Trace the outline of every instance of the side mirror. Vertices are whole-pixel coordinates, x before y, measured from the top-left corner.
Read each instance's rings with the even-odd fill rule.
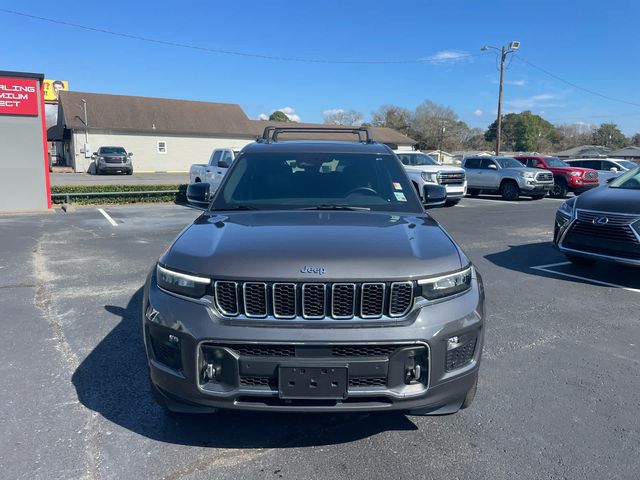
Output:
[[[92,152],[94,153],[91,155],[96,156],[99,154],[97,152]]]
[[[427,183],[423,185],[423,200],[425,208],[431,208],[443,206],[446,202],[447,196],[446,188],[440,185],[432,184]]]
[[[211,200],[210,183],[200,183],[193,183],[188,185],[187,190],[187,200],[189,204],[202,208],[206,208],[209,204]]]
[[[618,172],[618,169],[616,167],[612,167],[608,170],[611,172]]]
[[[130,156],[133,156],[133,152],[129,152],[128,155],[128,156],[132,157]]]
[[[497,170],[497,166],[494,164],[489,164],[487,167],[488,169]]]
[[[217,163],[218,168],[229,168],[230,166],[229,162],[226,160],[219,160]]]

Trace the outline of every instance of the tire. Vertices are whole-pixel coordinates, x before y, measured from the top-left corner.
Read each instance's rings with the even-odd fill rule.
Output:
[[[540,200],[546,196],[544,195],[536,195],[531,197],[533,201],[534,200]]]
[[[569,254],[565,254],[566,258],[573,264],[579,266],[593,266],[596,262],[596,260],[591,258],[582,257]]]
[[[128,170],[126,171],[126,175],[132,175],[133,173],[133,169]]]
[[[467,194],[472,197],[476,197],[480,194],[480,190],[474,189],[468,189]]]
[[[474,383],[470,389],[469,389],[461,406],[460,409],[465,409],[469,407],[473,402],[474,399],[476,395],[477,389],[478,380],[477,376],[474,382]]]
[[[451,207],[457,205],[460,201],[460,199],[456,199],[454,200],[449,200],[445,202],[445,206],[447,207]]]
[[[98,166],[96,164],[95,169],[95,174],[97,175],[101,175],[102,173],[102,172]]]
[[[555,182],[549,194],[553,198],[562,198],[566,197],[568,189],[567,187],[566,180],[560,179]]]
[[[518,186],[514,181],[510,180],[505,180],[502,184],[500,188],[500,193],[503,199],[509,201],[513,201],[518,200],[520,194],[520,190]]]

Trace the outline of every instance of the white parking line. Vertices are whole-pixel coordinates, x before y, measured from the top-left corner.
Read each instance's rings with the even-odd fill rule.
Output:
[[[98,210],[107,220],[112,226],[118,226],[117,222],[103,209],[102,208],[98,208]]]
[[[542,271],[553,274],[570,278],[575,279],[586,281],[592,283],[621,289],[637,293],[640,293],[640,289],[631,288],[616,284],[602,281],[590,278],[567,273],[561,272],[554,270],[549,268],[559,266],[570,264],[572,262],[560,262],[558,263],[529,267],[532,269]]]

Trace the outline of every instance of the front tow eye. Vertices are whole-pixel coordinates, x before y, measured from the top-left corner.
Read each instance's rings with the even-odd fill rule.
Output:
[[[217,374],[217,370],[215,366],[210,363],[206,365],[206,366],[204,374],[205,380],[210,381],[216,380],[215,379]]]
[[[410,384],[415,383],[419,381],[422,373],[420,364],[416,362],[414,357],[410,357],[405,363],[405,383]]]

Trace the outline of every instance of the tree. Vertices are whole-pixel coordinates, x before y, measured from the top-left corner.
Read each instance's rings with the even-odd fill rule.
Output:
[[[354,110],[350,110],[334,109],[336,110],[331,110],[324,113],[324,124],[338,125],[357,126],[362,124],[363,119],[363,115],[361,112]]]
[[[582,145],[592,144],[592,135],[595,128],[591,125],[580,123],[575,123],[573,124],[565,124],[557,126],[556,129],[560,137],[560,142],[557,150],[564,150],[576,147]]]
[[[272,121],[289,122],[291,121],[287,115],[283,112],[278,110],[276,111],[275,111],[269,116],[269,120]]]
[[[630,139],[632,145],[635,146],[640,146],[640,133],[635,133]]]
[[[529,111],[525,111],[518,113],[511,113],[504,116],[502,120],[502,142],[506,150],[526,152],[538,151],[546,144],[558,144],[560,140],[561,135],[551,123],[536,115]],[[490,125],[485,133],[485,140],[491,142],[495,140],[497,131],[497,120]]]
[[[628,142],[626,136],[621,132],[616,124],[612,123],[604,123],[594,130],[592,136],[594,144],[616,149],[624,147]]]
[[[402,133],[407,134],[411,128],[412,115],[410,111],[404,108],[394,105],[389,104],[385,105],[382,105],[379,109],[372,113],[372,118],[371,125],[377,127],[386,127],[394,129]]]
[[[428,100],[419,105],[412,116],[409,133],[412,137],[418,141],[418,148],[425,149],[457,150],[463,147],[464,140],[468,135],[469,129],[465,122],[459,120],[458,116],[450,107],[437,104]]]

